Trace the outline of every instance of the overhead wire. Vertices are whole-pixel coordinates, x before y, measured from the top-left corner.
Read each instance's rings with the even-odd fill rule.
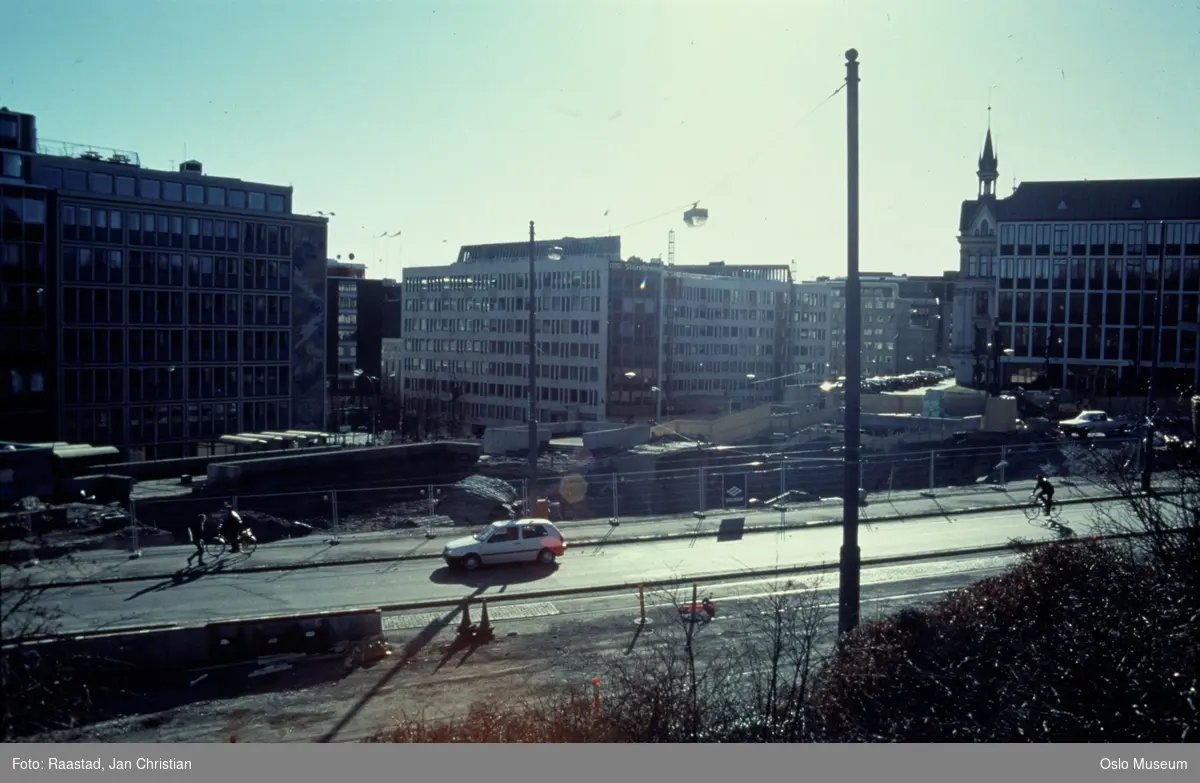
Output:
[[[668,217],[699,203],[725,186],[741,173],[750,168],[767,153],[775,150],[779,144],[845,89],[847,83],[843,83],[803,114],[790,126],[779,134],[773,142],[763,146],[742,165],[732,170],[714,185],[701,193],[700,197],[653,216],[620,226],[611,231],[616,233]]]

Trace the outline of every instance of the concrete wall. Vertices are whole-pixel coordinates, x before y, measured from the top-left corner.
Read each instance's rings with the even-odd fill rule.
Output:
[[[652,428],[654,435],[659,436],[675,433],[690,438],[702,439],[712,444],[731,444],[769,437],[775,433],[790,433],[816,424],[832,421],[837,409],[830,406],[799,409],[781,405],[767,404],[712,420],[674,420]]]
[[[454,464],[469,465],[476,463],[482,451],[480,444],[475,442],[438,441],[440,442],[353,449],[315,454],[289,453],[209,466],[206,492],[230,492],[295,490],[300,487],[310,489],[359,483],[372,480],[386,481],[400,479],[415,469],[425,475],[442,468],[450,469]]]
[[[51,497],[56,491],[56,465],[52,447],[33,447],[20,445],[13,449],[0,451],[0,508],[16,502],[25,497]]]
[[[343,450],[343,446],[318,446],[278,452],[245,453],[163,460],[119,463],[97,466],[94,472],[100,472],[128,476],[140,481],[175,478],[185,475],[202,476],[207,474],[210,465],[238,462],[262,456],[284,453],[289,455],[304,454],[316,454]]]
[[[303,615],[253,618],[187,626],[152,627],[105,633],[66,635],[20,645],[52,658],[58,653],[106,658],[124,665],[151,671],[192,669],[223,664],[247,662],[263,656],[290,653],[316,654],[330,651],[340,643],[365,641],[383,636],[382,613],[376,609],[342,612],[328,612]],[[14,646],[6,646],[5,652],[11,651]]]
[[[593,452],[600,451],[626,449],[635,447],[649,442],[651,434],[651,428],[647,425],[633,425],[635,426],[617,427],[583,433],[583,444],[586,449]]]

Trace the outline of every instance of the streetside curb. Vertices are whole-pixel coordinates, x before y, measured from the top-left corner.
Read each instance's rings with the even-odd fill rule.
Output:
[[[250,573],[283,572],[331,567],[393,563],[420,560],[441,560],[441,553],[418,553],[418,554],[355,558],[324,561],[306,561],[288,564],[243,567],[222,571],[222,576]],[[718,535],[716,530],[702,534],[695,532],[666,533],[654,535],[583,539],[569,542],[568,549],[651,543],[675,540],[685,540]],[[1024,502],[1017,504],[1006,504],[952,511],[940,510],[897,516],[861,519],[860,526],[944,517],[950,514],[962,516],[1023,509],[1029,504]],[[61,589],[86,585],[102,585],[173,579],[179,571],[133,576],[41,582],[22,589],[29,590]],[[742,535],[842,526],[842,520],[829,520],[803,523],[795,522],[779,524],[746,526]],[[1126,496],[1110,495],[1058,501],[1063,506],[1121,501]],[[1177,492],[1156,493],[1156,497],[1166,497],[1182,494]]]

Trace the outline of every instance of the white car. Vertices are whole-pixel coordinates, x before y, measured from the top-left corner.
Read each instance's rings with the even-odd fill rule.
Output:
[[[459,567],[473,571],[484,565],[525,562],[551,565],[564,554],[566,546],[562,533],[548,520],[530,518],[495,522],[474,535],[452,540],[444,546],[443,557],[449,567]]]

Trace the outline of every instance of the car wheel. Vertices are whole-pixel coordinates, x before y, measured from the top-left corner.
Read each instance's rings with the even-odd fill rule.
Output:
[[[462,563],[464,569],[468,571],[475,571],[479,569],[482,564],[480,559],[477,555],[471,554],[463,558]]]
[[[537,563],[543,565],[552,565],[555,563],[556,557],[554,553],[547,549],[542,549],[538,555],[537,559]]]

